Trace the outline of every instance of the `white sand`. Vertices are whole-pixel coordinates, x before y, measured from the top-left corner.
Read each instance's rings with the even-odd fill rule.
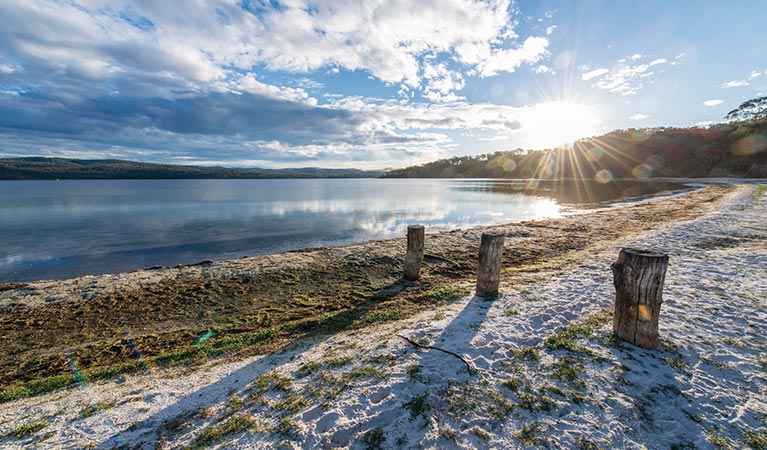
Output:
[[[299,343],[273,355],[252,358],[182,373],[171,371],[128,375],[115,380],[98,382],[0,406],[0,436],[25,424],[44,422],[47,427],[18,441],[11,436],[0,441],[1,448],[118,448],[125,443],[131,448],[176,448],[190,445],[205,430],[246,417],[254,424],[249,431],[226,434],[210,448],[365,448],[364,435],[380,426],[383,448],[525,448],[523,441],[551,448],[713,448],[712,440],[725,439],[732,448],[745,448],[749,433],[765,433],[767,423],[767,196],[754,200],[751,185],[734,193],[723,208],[693,221],[673,224],[620,245],[645,247],[670,253],[660,325],[662,346],[652,352],[610,340],[610,323],[604,323],[597,331],[574,342],[586,351],[547,350],[545,338],[612,305],[614,293],[610,268],[620,247],[591,255],[561,270],[539,273],[538,281],[519,286],[502,285],[503,296],[492,302],[469,296],[411,319]],[[471,375],[460,360],[441,352],[420,350],[397,337],[398,333],[465,355],[481,370]],[[293,380],[283,391],[268,382],[262,394],[253,381],[273,371]],[[533,346],[541,361],[514,356],[514,351]],[[429,408],[413,419],[411,412],[414,398]],[[104,408],[86,418],[82,410],[100,402]],[[298,369],[307,363],[319,365],[310,373]],[[332,386],[341,389],[328,399]]]

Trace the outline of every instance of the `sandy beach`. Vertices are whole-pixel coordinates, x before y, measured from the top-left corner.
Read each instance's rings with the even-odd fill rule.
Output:
[[[9,397],[0,409],[0,446],[7,448],[523,448],[766,448],[767,436],[767,195],[756,185],[718,185],[679,196],[551,220],[428,234],[423,279],[412,283],[401,279],[404,239],[291,252],[266,256],[57,281],[0,285],[0,322],[5,332],[0,358],[0,387],[7,393],[44,378],[73,376],[74,384],[42,395]],[[622,246],[650,248],[670,254],[660,325],[661,346],[650,352],[611,338],[611,309],[614,298],[610,265]],[[500,297],[491,301],[472,296],[479,235],[490,229],[506,232]],[[209,354],[169,364],[169,351],[211,345]],[[136,366],[113,376],[92,376],[97,369],[134,362]],[[417,348],[402,337],[460,354],[476,371],[448,353]],[[246,339],[254,345],[214,347],[225,339]]]

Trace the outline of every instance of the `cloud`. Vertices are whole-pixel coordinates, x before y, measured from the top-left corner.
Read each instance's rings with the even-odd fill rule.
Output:
[[[669,64],[673,66],[678,65],[680,64],[682,59],[686,56],[686,53],[680,53],[676,55],[674,59],[674,60]]]
[[[747,79],[752,80],[762,75],[762,72],[757,71],[753,70]]]
[[[481,76],[486,77],[495,75],[503,71],[513,73],[520,66],[524,63],[528,63],[532,64],[539,61],[549,54],[547,50],[548,43],[548,39],[541,37],[528,37],[524,42],[522,46],[516,48],[493,51],[488,58],[478,64],[478,69]]]
[[[224,160],[266,159],[270,151],[284,150],[279,158],[331,155],[338,161],[365,152],[370,145],[388,157],[397,153],[422,154],[415,150],[420,144],[430,152],[453,145],[443,134],[434,135],[433,130],[480,129],[504,131],[519,129],[518,110],[492,105],[468,105],[460,94],[469,75],[488,77],[538,63],[537,74],[552,71],[543,62],[549,57],[547,36],[518,37],[512,0],[454,0],[450,2],[415,1],[339,0],[331,3],[302,0],[267,2],[256,0],[216,0],[184,4],[182,15],[172,2],[138,2],[126,0],[90,0],[82,2],[35,2],[8,0],[0,3],[0,69],[1,83],[0,124],[5,139],[33,152],[33,134],[52,151],[58,146],[72,153],[79,144],[86,152],[97,146],[116,149],[112,153],[164,155],[168,148],[178,148],[184,158],[194,158],[194,151],[213,161],[216,150]],[[316,91],[325,88],[316,78],[317,73],[340,77],[348,72],[360,72],[400,91],[401,101],[428,101],[436,104],[397,105],[356,98],[341,99]]]
[[[279,4],[252,0],[200,2],[184,5],[184,15],[179,15],[176,6],[166,3],[138,3],[125,0],[36,4],[20,0],[10,0],[0,5],[0,14],[5,20],[0,42],[29,64],[52,66],[69,74],[101,79],[153,71],[173,80],[179,78],[197,88],[228,78],[230,70],[248,71],[259,64],[271,71],[306,73],[323,68],[331,70],[362,70],[387,83],[402,83],[414,88],[420,87],[424,55],[441,54],[488,77],[504,71],[512,72],[525,63],[534,63],[545,57],[548,40],[544,37],[530,37],[518,43],[510,0],[427,2],[401,0],[388,2],[345,0],[329,3],[299,0]]]
[[[639,54],[635,54],[629,57],[619,59],[616,65],[610,68],[600,68],[591,70],[590,66],[580,66],[580,70],[582,71],[581,78],[585,81],[596,79],[592,86],[596,88],[613,92],[618,93],[624,96],[633,95],[644,89],[646,83],[652,82],[652,78],[655,74],[651,68],[667,62],[667,58],[659,58],[646,62],[648,58],[644,55]],[[684,54],[679,54],[676,59],[680,59]]]
[[[534,73],[538,74],[549,73],[554,73],[552,69],[549,67],[545,65],[541,64],[536,67],[535,66]]]
[[[630,120],[635,121],[639,121],[644,120],[650,117],[649,115],[641,114],[640,112],[629,117]]]
[[[582,74],[581,77],[582,79],[587,81],[588,80],[598,77],[610,72],[610,69],[600,68],[599,69],[595,69]]]
[[[716,106],[721,104],[724,103],[724,100],[718,99],[710,99],[712,100],[707,100],[703,102],[703,105],[710,107],[712,106]]]
[[[740,80],[734,80],[722,84],[720,87],[725,88],[740,87],[747,86],[750,84],[746,81]]]

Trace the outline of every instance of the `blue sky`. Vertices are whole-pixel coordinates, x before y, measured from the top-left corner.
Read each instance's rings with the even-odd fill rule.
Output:
[[[451,156],[477,154],[517,148],[548,148],[618,128],[703,125],[715,122],[745,100],[767,94],[767,3],[761,0],[732,2],[710,1],[356,0],[328,1],[220,0],[185,2],[71,0],[65,1],[3,0],[0,11],[0,157],[53,156],[80,158],[115,158],[179,164],[274,167],[401,167]]]

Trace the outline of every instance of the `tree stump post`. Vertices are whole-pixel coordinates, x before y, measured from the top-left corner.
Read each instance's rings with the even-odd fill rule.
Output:
[[[630,248],[623,248],[620,252],[617,261],[611,265],[616,293],[615,305],[613,321],[613,333],[619,338],[645,349],[655,349],[659,343],[658,334],[658,326],[660,309],[662,302],[662,291],[669,260],[668,255],[654,251]]]
[[[501,232],[490,232],[482,234],[479,252],[479,259],[477,273],[476,295],[482,297],[490,295],[494,295],[498,293],[500,278],[501,259],[504,245],[505,233]]]
[[[421,225],[409,225],[407,228],[407,252],[405,257],[404,274],[405,278],[412,281],[418,280],[420,275],[420,270],[424,255],[425,228]]]

